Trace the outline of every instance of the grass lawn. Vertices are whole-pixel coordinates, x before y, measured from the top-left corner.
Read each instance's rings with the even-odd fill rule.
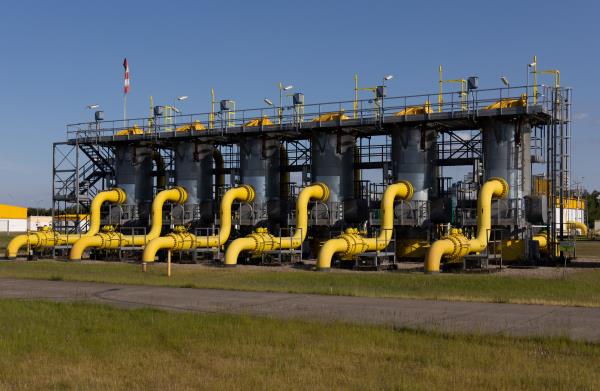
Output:
[[[124,389],[133,390],[222,389],[324,389],[405,389],[409,390],[458,389],[464,390],[477,389],[511,390],[516,389],[598,389],[600,385],[600,345],[557,339],[530,339],[495,336],[459,336],[376,327],[296,321],[286,321],[228,315],[172,313],[149,309],[124,310],[93,304],[6,300],[0,300],[0,389]]]
[[[596,260],[600,259],[600,241],[580,240],[576,242],[576,252],[578,259]]]
[[[514,276],[455,274],[427,275],[418,273],[370,272],[349,272],[333,270],[327,273],[299,270],[247,267],[242,266],[232,269],[192,265],[173,265],[173,277],[165,277],[165,264],[150,265],[148,273],[142,273],[139,265],[119,263],[75,263],[48,261],[20,262],[0,262],[0,277],[120,283],[127,284],[141,284],[196,288],[205,288],[342,295],[377,297],[441,299],[494,302],[527,303],[591,306],[600,306],[600,270],[585,269],[568,274],[566,278],[543,278]]]

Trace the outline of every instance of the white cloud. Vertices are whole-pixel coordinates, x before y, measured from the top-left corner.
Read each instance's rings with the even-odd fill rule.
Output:
[[[578,112],[574,114],[573,117],[574,120],[582,120],[589,117],[589,113],[582,112]]]

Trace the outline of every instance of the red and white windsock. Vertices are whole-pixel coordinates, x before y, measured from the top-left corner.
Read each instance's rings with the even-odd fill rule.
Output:
[[[125,58],[123,63],[124,71],[124,94],[128,94],[130,90],[130,89],[129,68],[127,58]]]

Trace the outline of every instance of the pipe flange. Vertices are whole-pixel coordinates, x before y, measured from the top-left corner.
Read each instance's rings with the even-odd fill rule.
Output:
[[[406,201],[410,201],[412,198],[414,194],[414,189],[413,184],[406,180],[401,180],[395,183],[401,184],[404,184],[407,188],[407,195],[405,199]]]
[[[488,178],[488,182],[493,180],[497,181],[501,184],[502,188],[502,192],[501,193],[497,198],[504,198],[508,195],[509,191],[509,186],[506,180],[502,178],[498,177],[493,177],[489,179]]]
[[[468,254],[469,245],[468,240],[464,235],[460,234],[455,234],[453,235],[449,235],[443,238],[451,242],[453,247],[452,253],[448,254],[447,258],[451,261],[456,261]]]
[[[255,197],[255,192],[254,188],[250,185],[243,184],[238,187],[246,190],[248,194],[247,197],[246,202],[250,202],[254,201]]]
[[[353,236],[346,234],[339,236],[339,238],[346,242],[346,248],[342,254],[343,255],[349,255],[352,251],[352,241],[349,239]]]
[[[178,199],[174,202],[181,204],[183,204],[187,201],[188,197],[188,194],[185,188],[181,186],[176,186],[171,189],[178,191],[179,195]]]
[[[330,191],[328,187],[325,183],[320,182],[316,182],[311,185],[312,186],[320,186],[323,192],[323,196],[318,201],[325,202],[329,199],[330,193]]]
[[[119,188],[111,188],[110,191],[115,191],[117,194],[117,199],[115,202],[115,203],[120,205],[126,202],[127,197],[125,192],[123,189]]]

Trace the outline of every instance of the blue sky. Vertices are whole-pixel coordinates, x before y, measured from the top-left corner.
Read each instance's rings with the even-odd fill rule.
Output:
[[[130,61],[132,90],[128,100],[129,117],[147,115],[148,97],[153,94],[156,103],[168,103],[179,94],[191,96],[181,107],[187,112],[208,112],[211,86],[215,87],[218,98],[235,98],[239,107],[259,107],[265,96],[276,97],[278,80],[296,85],[305,94],[307,103],[352,98],[353,74],[358,71],[363,85],[376,84],[385,73],[396,75],[389,85],[390,96],[435,92],[438,64],[443,64],[447,77],[480,76],[480,87],[500,87],[499,75],[507,75],[513,84],[525,83],[525,66],[536,53],[540,68],[560,68],[563,85],[574,88],[573,177],[584,176],[588,189],[600,189],[600,176],[596,174],[596,152],[600,146],[600,113],[596,110],[600,77],[600,55],[596,41],[600,34],[597,18],[600,6],[592,1],[513,1],[493,2],[471,1],[406,2],[394,1],[229,1],[225,2],[181,1],[116,1],[6,2],[0,15],[0,110],[2,114],[0,150],[0,202],[28,205],[51,205],[51,142],[65,139],[65,124],[91,119],[86,104],[101,103],[108,119],[122,117],[122,61],[125,56]]]

